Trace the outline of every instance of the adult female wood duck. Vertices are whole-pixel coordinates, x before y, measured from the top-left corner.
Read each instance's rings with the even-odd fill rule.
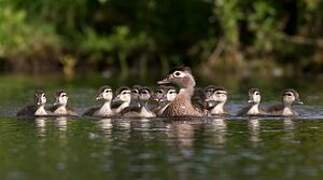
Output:
[[[158,84],[168,84],[170,83],[178,85],[180,88],[180,90],[176,97],[169,105],[165,110],[162,115],[162,116],[169,117],[190,116],[196,116],[198,117],[203,115],[203,113],[198,109],[192,105],[191,99],[194,93],[194,89],[196,84],[195,80],[192,74],[190,69],[186,67],[182,67],[184,68],[177,68],[164,79],[158,82]]]

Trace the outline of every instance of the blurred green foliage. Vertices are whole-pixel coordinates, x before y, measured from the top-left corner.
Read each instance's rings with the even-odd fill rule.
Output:
[[[292,67],[293,71],[299,72],[319,73],[323,71],[323,1],[319,0],[247,0],[243,1],[235,0],[131,0],[36,0],[32,1],[18,0],[0,0],[0,62],[9,70],[38,72],[50,70],[58,70],[72,74],[75,69],[84,67],[94,70],[121,69],[123,78],[131,73],[139,71],[141,76],[146,76],[147,70],[160,68],[164,71],[171,66],[184,63],[193,66],[197,65],[205,70],[221,69],[224,65],[231,69],[247,69],[254,64],[261,69],[268,67]]]

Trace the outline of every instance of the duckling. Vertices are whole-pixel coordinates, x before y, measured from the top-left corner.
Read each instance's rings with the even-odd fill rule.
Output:
[[[251,116],[260,115],[266,115],[267,113],[263,110],[259,108],[260,103],[261,101],[261,97],[260,90],[257,88],[250,88],[248,92],[249,97],[248,104],[249,102],[248,106],[244,107],[243,109],[239,111],[237,115],[239,116],[243,116],[247,115]]]
[[[152,97],[153,102],[155,103],[155,108],[154,106],[153,111],[156,115],[160,116],[168,106],[170,102],[174,100],[177,94],[176,88],[172,86],[159,86],[156,90]]]
[[[299,94],[296,90],[292,89],[287,89],[282,92],[282,104],[273,106],[267,109],[267,112],[272,115],[285,116],[298,116],[299,114],[295,111],[292,109],[293,104],[303,104],[303,103],[300,99]]]
[[[127,108],[124,109],[121,113],[123,116],[128,117],[146,117],[144,118],[156,117],[155,113],[154,113],[151,111],[148,103],[151,98],[151,90],[147,87],[141,87],[139,90],[139,102],[140,106],[138,107],[131,106]]]
[[[209,115],[224,115],[229,113],[224,109],[224,105],[226,104],[227,100],[227,91],[226,89],[222,87],[219,87],[213,86],[212,85],[205,88],[204,91],[205,100]]]
[[[117,90],[117,95],[113,100],[112,108],[115,115],[120,114],[121,111],[130,106],[131,101],[132,97],[131,89],[127,87],[122,87]]]
[[[158,82],[158,84],[167,84],[172,83],[177,85],[181,88],[179,92],[174,99],[165,110],[162,115],[163,116],[168,117],[189,116],[201,116],[204,114],[191,104],[192,103],[191,99],[194,93],[194,88],[196,84],[195,80],[192,74],[190,69],[186,67],[182,68],[178,68],[176,69],[164,79]]]
[[[34,95],[34,104],[30,105],[29,105],[25,107],[19,111],[18,110],[17,116],[27,116],[31,117],[36,116],[47,116],[51,114],[50,112],[45,109],[45,105],[47,101],[47,99],[45,95],[44,91],[40,90],[37,90]]]
[[[78,115],[72,108],[68,106],[68,101],[69,97],[68,97],[66,92],[64,90],[60,90],[56,92],[55,98],[56,100],[52,107],[51,106],[50,111],[54,114],[52,115],[61,116],[76,116]]]
[[[111,102],[113,97],[113,93],[111,87],[109,86],[104,86],[100,88],[97,94],[96,99],[98,101],[103,101],[103,104],[100,106],[91,108],[84,113],[84,115],[88,116],[103,117],[108,117],[113,116],[113,112],[111,108]]]

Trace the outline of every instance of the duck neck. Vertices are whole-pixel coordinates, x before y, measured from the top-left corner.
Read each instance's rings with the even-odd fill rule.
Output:
[[[111,101],[105,101],[102,105],[100,109],[100,110],[107,111],[111,111]]]
[[[118,113],[121,112],[121,111],[129,106],[131,102],[131,100],[129,101],[125,101],[118,107],[116,112]]]
[[[188,99],[190,100],[194,93],[194,86],[189,86],[187,87],[181,88],[178,95],[180,96],[184,96]]]
[[[217,114],[224,113],[224,108],[225,102],[221,102],[217,104],[212,108],[211,113],[213,114]]]
[[[37,106],[37,109],[35,113],[36,116],[39,115],[37,116],[42,115],[47,115],[48,114],[46,110],[45,109],[45,105],[39,105],[41,106]]]
[[[259,103],[255,103],[257,104],[252,104],[249,109],[247,113],[248,114],[252,115],[255,114],[259,114]]]

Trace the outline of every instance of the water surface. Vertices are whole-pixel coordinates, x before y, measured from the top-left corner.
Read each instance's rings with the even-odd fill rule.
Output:
[[[48,92],[49,102],[53,101],[52,95],[58,87],[66,89],[70,93],[71,102],[78,112],[84,111],[87,107],[95,104],[93,97],[98,86],[105,83],[105,80],[64,82],[60,80],[37,80],[13,77],[6,77],[1,80],[7,85],[0,85],[2,92],[0,96],[0,179],[306,179],[321,179],[323,175],[323,120],[323,97],[320,88],[319,83],[313,87],[304,82],[284,83],[279,82],[271,86],[266,84],[259,86],[264,92],[264,106],[279,102],[279,91],[293,85],[299,90],[306,105],[295,107],[302,115],[297,118],[252,118],[203,118],[190,120],[172,121],[168,119],[126,119],[52,118],[18,119],[13,116],[17,110],[29,101],[35,88],[42,87]],[[231,91],[230,101],[228,105],[229,110],[234,113],[246,104],[246,89],[252,84],[242,82],[248,86],[223,84]],[[10,86],[10,82],[16,82]]]

